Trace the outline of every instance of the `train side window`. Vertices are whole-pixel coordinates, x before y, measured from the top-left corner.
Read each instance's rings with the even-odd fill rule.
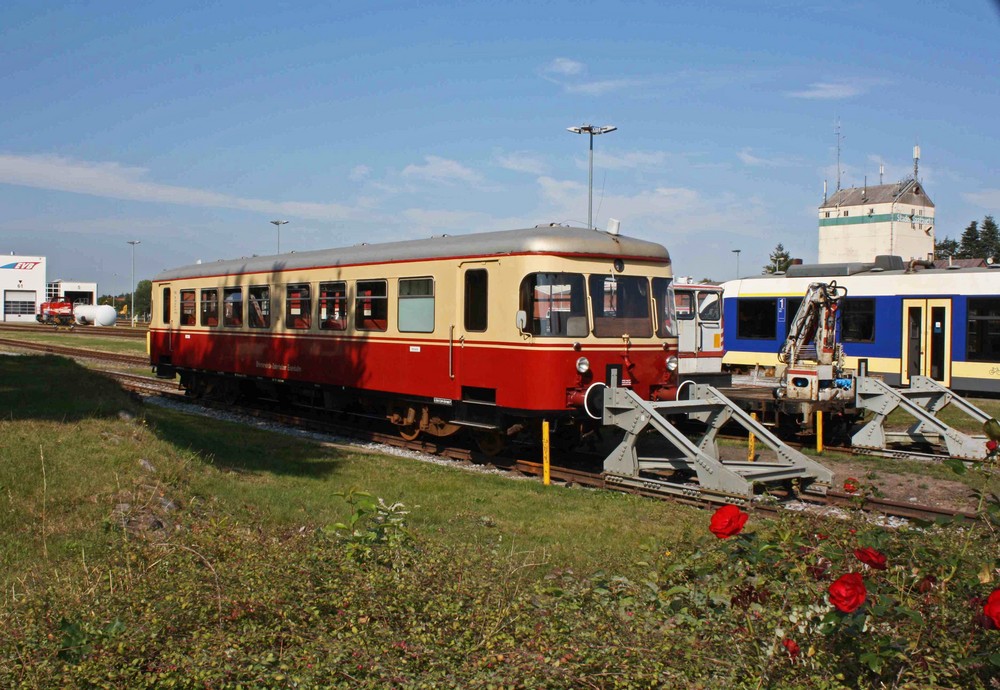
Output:
[[[321,330],[329,330],[344,331],[347,326],[347,300],[346,283],[342,281],[319,284],[319,325]]]
[[[201,290],[201,320],[200,325],[206,327],[211,327],[218,326],[219,307],[218,302],[218,289],[205,289]]]
[[[874,298],[847,298],[843,301],[840,311],[842,342],[856,342],[871,343],[875,341],[876,306]]]
[[[180,305],[181,309],[180,320],[180,325],[191,326],[196,325],[196,294],[195,290],[180,290]]]
[[[672,338],[678,336],[678,326],[675,306],[677,298],[673,287],[671,278],[654,277],[652,283],[657,319],[657,336],[661,338]]]
[[[720,308],[721,299],[720,294],[716,292],[707,292],[698,291],[698,312],[699,316],[702,321],[718,321],[721,317],[721,306]]]
[[[994,297],[987,298],[968,298],[967,359],[971,361],[981,361],[996,362],[1000,361],[1000,298]]]
[[[529,317],[528,329],[532,335],[546,337],[585,337],[589,331],[586,308],[586,295],[584,278],[581,274],[558,273],[536,273],[528,275],[522,280],[520,288],[520,307]]]
[[[241,327],[243,324],[243,299],[242,288],[224,288],[223,293],[223,325],[229,327]]]
[[[802,304],[803,298],[800,297],[796,298],[787,298],[786,303],[786,309],[784,314],[781,314],[779,309],[778,319],[780,324],[783,317],[784,321],[784,338],[788,338],[796,315]]]
[[[487,329],[488,321],[488,271],[484,269],[473,269],[465,272],[465,301],[464,308],[465,330],[472,332],[482,332]]]
[[[171,302],[171,291],[169,287],[165,287],[162,292],[163,300],[163,308],[162,315],[164,324],[168,325],[170,324]],[[131,313],[130,317],[134,324],[135,315]]]
[[[432,278],[408,278],[399,280],[398,287],[398,327],[400,332],[434,332],[434,282]]]
[[[306,284],[291,284],[286,287],[286,305],[285,324],[288,329],[309,329],[311,325],[311,299],[310,286]]]
[[[775,340],[777,333],[777,298],[745,298],[737,301],[737,338]],[[791,321],[790,317],[786,317],[786,321]]]
[[[368,280],[356,282],[355,311],[355,325],[358,330],[386,331],[388,317],[387,280]]]
[[[252,328],[269,328],[271,323],[271,309],[270,290],[269,286],[251,286],[248,291],[249,311],[248,325]]]
[[[676,318],[680,320],[691,320],[695,318],[694,299],[693,293],[685,291],[675,291],[675,310]]]
[[[594,325],[593,332],[596,337],[620,337],[627,334],[631,337],[647,338],[653,335],[650,315],[649,282],[647,278],[642,276],[620,276],[595,274],[589,277],[589,288]]]

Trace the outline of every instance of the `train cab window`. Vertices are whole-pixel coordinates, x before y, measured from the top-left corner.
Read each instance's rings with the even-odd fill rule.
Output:
[[[487,330],[488,320],[488,271],[484,269],[472,269],[465,272],[465,300],[464,309],[465,331],[480,332]]]
[[[589,287],[594,324],[593,332],[596,337],[620,337],[627,334],[631,337],[647,338],[653,335],[650,307],[649,282],[646,277],[640,276],[590,275],[589,280]]]
[[[346,283],[342,281],[319,284],[319,325],[321,330],[327,330],[344,331],[347,326],[347,300]]]
[[[171,306],[171,291],[169,287],[165,287],[162,291],[163,302],[162,309],[163,323],[168,325],[170,324]],[[134,322],[135,316],[133,313],[130,317]]]
[[[191,326],[196,325],[196,292],[193,290],[180,290],[180,305],[181,309],[180,320],[180,325]]]
[[[875,333],[876,313],[875,300],[871,298],[852,298],[848,297],[843,302],[839,311],[841,323],[842,342],[854,342],[871,343],[875,341]]]
[[[434,282],[432,278],[409,278],[399,280],[398,287],[398,327],[400,332],[434,332]]]
[[[249,311],[248,325],[252,328],[269,328],[271,321],[271,311],[270,288],[267,286],[251,286],[248,291]]]
[[[223,325],[229,327],[241,327],[243,324],[243,301],[242,288],[224,288],[223,293],[224,297],[223,302]]]
[[[388,316],[387,281],[383,280],[370,280],[356,282],[355,309],[355,325],[358,330],[386,331]]]
[[[675,291],[675,310],[676,318],[680,320],[693,320],[695,317],[694,298],[694,294],[686,291],[680,292]]]
[[[992,297],[988,298],[968,298],[967,358],[971,361],[983,361],[996,362],[1000,361],[1000,298]]]
[[[286,287],[286,303],[285,324],[288,329],[309,329],[311,325],[311,299],[310,286],[306,284],[291,284]]]
[[[581,274],[558,273],[534,273],[526,276],[522,281],[520,288],[520,307],[528,316],[528,329],[532,335],[544,337],[584,337],[588,335],[589,329],[586,308],[586,295],[584,278]]]
[[[206,327],[211,327],[218,326],[219,309],[218,296],[218,289],[201,289],[201,310],[200,325]]]
[[[656,305],[657,325],[657,338],[670,338],[678,336],[677,312],[676,308],[678,293],[675,293],[671,279],[657,277],[652,280],[654,301]]]
[[[699,291],[697,296],[698,306],[698,313],[701,321],[718,321],[721,317],[721,296],[718,292],[710,291]]]
[[[777,298],[745,298],[737,301],[737,338],[775,340],[777,333]],[[791,320],[786,317],[787,322]]]

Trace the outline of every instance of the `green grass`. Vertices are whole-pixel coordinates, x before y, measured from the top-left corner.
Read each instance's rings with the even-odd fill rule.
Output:
[[[57,331],[41,331],[39,332],[27,332],[5,333],[3,337],[34,343],[59,346],[124,354],[146,354],[146,339],[105,336],[95,336]]]

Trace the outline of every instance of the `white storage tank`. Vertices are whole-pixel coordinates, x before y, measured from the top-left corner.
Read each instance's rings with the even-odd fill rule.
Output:
[[[117,316],[114,308],[109,305],[76,305],[74,309],[74,315],[77,323],[83,325],[112,326],[116,324]]]

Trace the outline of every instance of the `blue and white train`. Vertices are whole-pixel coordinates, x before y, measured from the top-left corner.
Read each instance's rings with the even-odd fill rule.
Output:
[[[810,282],[834,282],[847,288],[847,297],[839,313],[839,329],[847,369],[856,369],[866,359],[868,374],[880,376],[890,385],[906,386],[914,375],[925,375],[958,392],[1000,394],[1000,265],[969,268],[931,268],[921,262],[903,262],[899,257],[878,257],[874,263],[792,265],[786,273],[737,279],[724,284],[725,363],[731,370],[778,365],[778,353],[788,333],[789,326]]]

